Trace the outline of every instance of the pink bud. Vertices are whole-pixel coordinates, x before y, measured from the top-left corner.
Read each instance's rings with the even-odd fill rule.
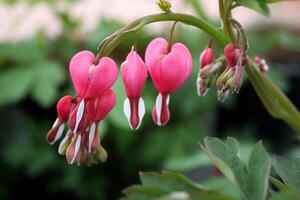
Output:
[[[224,51],[225,59],[226,59],[227,67],[229,67],[230,68],[235,66],[238,60],[238,58],[240,55],[240,49],[235,47],[235,45],[233,44],[229,44],[225,47]]]
[[[81,51],[74,56],[71,61],[69,68],[71,76],[77,95],[85,99],[89,99],[94,98],[98,96],[104,91],[108,89],[113,85],[117,78],[118,69],[116,63],[110,58],[106,57],[102,57],[97,64],[94,64],[95,60],[95,57],[93,53],[88,51]]]
[[[172,91],[173,92],[183,84],[187,80],[190,75],[192,71],[192,58],[191,54],[186,46],[180,43],[177,43],[172,46],[169,52],[169,46],[168,42],[164,39],[160,38],[156,38],[147,47],[145,56],[146,58],[146,62],[151,77],[154,84],[159,93],[152,113],[152,117],[155,123],[160,126],[166,125],[170,118],[169,109],[168,107],[169,95]]]
[[[127,60],[123,62],[121,66],[121,74],[122,78],[125,88],[127,96],[128,97],[136,97],[136,98],[141,96],[143,87],[147,78],[147,68],[141,57],[132,49],[132,50],[128,55],[126,59]]]
[[[73,104],[73,97],[71,96],[65,96],[63,97],[58,101],[56,106],[59,119],[63,121],[67,121],[68,118],[72,108]]]
[[[47,134],[46,137],[47,142],[52,145],[53,144],[58,140],[60,139],[63,133],[65,126],[65,122],[68,121],[69,116],[73,106],[73,98],[70,96],[64,96],[58,101],[56,106],[58,115],[58,117],[50,130]]]
[[[127,57],[125,62],[122,63],[121,68],[121,72],[122,78],[125,88],[127,97],[124,103],[124,113],[127,118],[131,128],[138,129],[141,123],[143,117],[145,113],[145,107],[143,99],[141,97],[143,87],[147,78],[147,69],[146,65],[138,54],[132,49],[132,50]]]
[[[200,67],[201,69],[206,67],[208,65],[212,63],[214,59],[214,56],[212,48],[207,48],[201,53],[200,58]]]
[[[255,59],[256,64],[258,65],[261,72],[265,72],[269,70],[269,67],[265,59],[262,58],[258,56],[256,56]]]

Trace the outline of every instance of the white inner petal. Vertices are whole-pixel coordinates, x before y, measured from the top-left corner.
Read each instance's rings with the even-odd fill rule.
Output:
[[[53,128],[58,124],[59,120],[59,118],[57,118],[54,123],[52,127]]]
[[[52,145],[59,139],[60,139],[63,133],[65,126],[64,122],[63,124],[61,124],[58,130],[54,139],[50,144],[51,145]]]
[[[139,98],[138,113],[139,119],[139,123],[136,129],[138,129],[140,126],[143,118],[145,114],[145,104],[143,99],[141,98]]]
[[[93,122],[89,132],[89,141],[88,152],[91,153],[92,144],[94,139],[95,135],[96,124],[94,123]]]
[[[162,104],[162,95],[160,92],[156,99],[155,107],[156,107],[157,123],[160,127],[161,125],[161,120]]]
[[[73,132],[75,133],[73,134],[76,134],[79,124],[83,116],[85,104],[84,100],[82,100],[79,105],[76,115],[76,120],[75,127]]]
[[[60,155],[64,155],[65,153],[66,148],[65,145],[68,140],[69,140],[70,136],[68,133],[66,135],[61,141],[58,148],[58,152]]]
[[[77,138],[75,146],[74,153],[73,157],[70,163],[73,164],[77,156],[80,149],[81,140],[81,136],[80,134]]]
[[[126,98],[124,102],[123,109],[124,114],[126,117],[128,121],[130,128],[133,129],[130,122],[131,112],[130,106],[130,102],[128,98]]]
[[[201,83],[200,85],[201,79],[202,78],[198,75],[196,82],[197,92],[198,96],[202,96],[200,92],[201,88]]]

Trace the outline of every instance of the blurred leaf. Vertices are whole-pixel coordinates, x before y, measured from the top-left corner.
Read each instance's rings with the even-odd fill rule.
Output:
[[[282,183],[282,182],[275,178],[270,176],[269,179],[272,184],[278,189],[281,191],[285,191],[288,190],[288,187]]]
[[[231,196],[237,199],[239,198],[239,192],[237,187],[230,181],[223,176],[220,176],[216,177],[209,177],[208,179],[200,183],[207,187],[213,190],[221,192],[229,196]],[[223,189],[226,188],[225,190]]]
[[[34,71],[30,68],[27,66],[19,66],[8,70],[4,71],[1,72],[0,77],[0,105],[11,104],[16,102],[20,100],[25,97],[30,89],[31,84],[34,76]]]
[[[34,80],[32,87],[32,96],[41,106],[46,107],[51,105],[57,98],[58,88],[60,84],[64,81],[64,73],[63,69],[61,65],[55,62],[49,62],[43,62],[34,64],[32,67],[35,71]]]
[[[266,16],[268,16],[270,13],[270,11],[267,4],[268,2],[268,0],[235,0],[237,3],[241,5],[252,9],[257,11]]]
[[[298,200],[300,197],[298,194],[292,191],[283,191],[285,192],[276,193],[276,194],[272,196],[271,200]]]
[[[163,171],[162,174],[151,172],[145,173],[141,173],[140,176],[142,184],[141,186],[133,186],[128,188],[124,190],[124,193],[127,197],[127,199],[138,199],[136,195],[138,195],[139,199],[181,199],[177,197],[183,197],[183,199],[189,199],[194,200],[198,199],[215,200],[229,200],[234,198],[225,195],[216,191],[212,191],[189,180],[185,176],[175,172]],[[148,196],[151,195],[151,198]]]
[[[287,186],[291,188],[297,192],[300,193],[300,159],[296,159],[291,161],[283,158],[278,157],[274,157],[273,161],[273,165],[276,171],[280,176],[283,180]]]

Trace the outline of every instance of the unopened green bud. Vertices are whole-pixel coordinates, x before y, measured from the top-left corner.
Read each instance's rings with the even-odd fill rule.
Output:
[[[159,0],[155,3],[160,7],[161,10],[167,13],[171,12],[171,9],[172,5],[166,0]]]

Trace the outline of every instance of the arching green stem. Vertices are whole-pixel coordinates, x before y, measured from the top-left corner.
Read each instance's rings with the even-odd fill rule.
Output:
[[[248,66],[246,67],[246,71],[248,75],[250,81],[259,97],[270,114],[273,117],[284,121],[292,127],[298,135],[299,140],[300,138],[300,114],[296,107],[293,104],[277,86],[267,77],[263,74],[259,72],[253,62],[249,62]],[[216,28],[209,23],[202,19],[189,15],[177,13],[166,13],[160,14],[151,15],[140,18],[116,32],[112,35],[104,40],[101,44],[99,48],[100,50],[97,56],[96,62],[103,56],[108,56],[120,43],[129,33],[135,32],[139,30],[146,25],[152,23],[156,22],[169,21],[175,21],[179,22],[196,27],[202,30],[208,34],[215,41],[224,47],[225,45],[229,43],[232,38],[230,39]]]
[[[134,32],[140,29],[146,25],[152,23],[156,22],[169,21],[176,21],[181,22],[188,25],[194,26],[204,31],[217,41],[220,45],[226,45],[229,41],[227,37],[213,26],[204,20],[190,15],[178,13],[165,13],[161,14],[158,14],[146,16],[139,19],[126,26],[115,33],[104,41],[101,46],[100,51],[97,56],[98,60],[100,57],[109,55],[129,33]]]

